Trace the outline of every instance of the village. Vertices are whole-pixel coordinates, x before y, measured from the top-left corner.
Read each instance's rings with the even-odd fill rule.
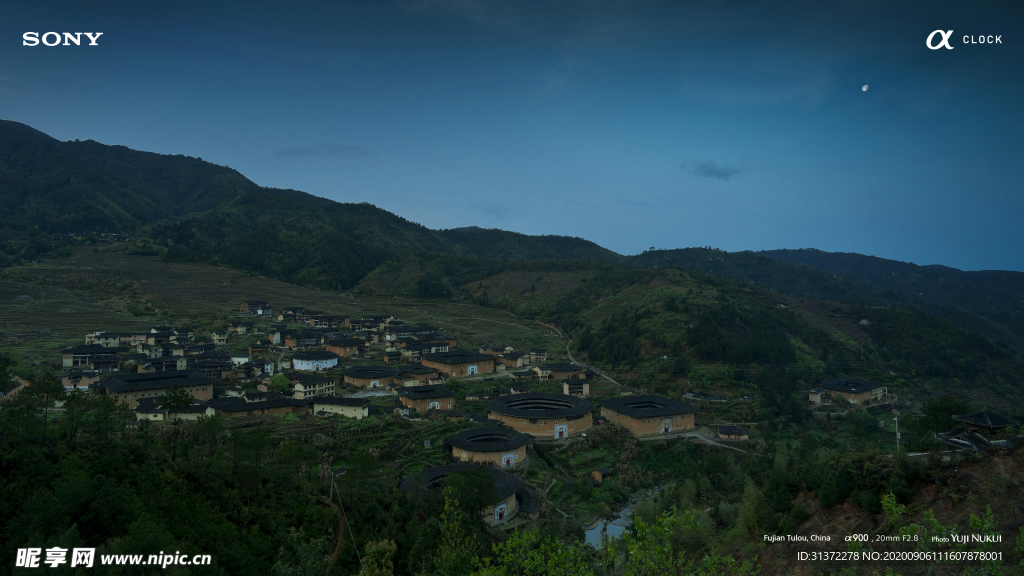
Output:
[[[537,443],[557,446],[585,440],[593,427],[616,423],[637,439],[672,438],[695,434],[697,406],[611,384],[583,365],[551,360],[546,349],[516,350],[513,346],[485,344],[460,349],[456,338],[432,325],[406,323],[387,314],[363,315],[359,318],[296,307],[273,309],[267,301],[242,301],[235,320],[222,329],[201,334],[192,329],[153,325],[149,332],[109,332],[97,329],[84,335],[84,343],[62,350],[61,381],[66,393],[109,394],[135,413],[132,427],[216,417],[235,419],[299,416],[319,420],[399,419],[414,422],[444,421],[458,431],[443,440],[447,462],[404,477],[401,487],[411,491],[438,485],[445,475],[469,466],[486,466],[495,478],[500,498],[486,513],[491,524],[503,524],[516,517],[536,519],[542,505],[536,491],[520,481]],[[594,487],[613,475],[614,461],[605,466],[594,466],[583,474]],[[163,401],[176,387],[191,396],[191,405],[169,409]],[[722,430],[725,440],[745,439],[746,431],[725,425]],[[589,399],[594,391],[603,399],[599,409]]]
[[[741,452],[750,435],[747,427],[716,415],[715,405],[746,400],[687,393],[675,400],[624,386],[583,365],[554,356],[546,349],[484,343],[463,346],[440,327],[423,323],[410,324],[387,313],[352,316],[293,306],[275,310],[267,300],[243,301],[224,328],[205,331],[157,324],[146,331],[123,332],[89,331],[83,343],[62,350],[60,377],[65,393],[110,394],[135,414],[131,427],[173,424],[217,417],[238,422],[303,421],[348,430],[340,433],[367,437],[371,452],[389,448],[363,426],[363,422],[406,422],[409,437],[421,438],[430,455],[405,461],[381,459],[397,486],[413,495],[437,488],[447,475],[474,466],[486,468],[495,481],[497,499],[480,512],[488,524],[508,528],[539,518],[543,507],[567,518],[575,514],[580,525],[594,531],[617,505],[629,499],[644,484],[618,451],[597,449],[596,439],[622,432],[635,442],[684,440]],[[840,407],[894,408],[899,400],[882,384],[853,378],[835,378],[805,393],[807,406],[827,411]],[[937,438],[951,449],[984,452],[992,433],[1017,424],[1006,419],[987,429],[1000,416],[985,412],[964,416],[965,426]],[[584,501],[558,489],[559,484],[579,491],[582,482],[590,493],[608,483],[604,496]],[[192,398],[188,406],[167,407],[165,399],[178,388]],[[345,462],[334,462],[335,473],[345,474]]]

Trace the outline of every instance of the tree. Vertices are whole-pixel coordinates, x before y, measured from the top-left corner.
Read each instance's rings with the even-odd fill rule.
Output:
[[[929,427],[935,432],[942,432],[950,430],[956,426],[957,422],[951,416],[958,414],[964,414],[970,411],[970,405],[966,402],[958,399],[951,395],[947,394],[939,398],[933,399],[925,403],[922,408],[922,411],[925,415],[924,419]]]
[[[178,428],[181,423],[180,419],[172,416],[177,412],[191,405],[192,401],[192,396],[177,384],[161,398],[160,407],[167,410],[167,414],[169,418],[173,418],[172,422],[175,427],[175,432],[172,437],[173,438],[172,461],[176,460],[176,450],[179,434]]]
[[[481,528],[477,519],[481,518],[480,510],[497,501],[497,495],[494,478],[488,469],[479,466],[464,469],[448,475],[444,478],[444,487],[459,495],[458,506],[459,510],[469,521],[473,528]]]
[[[30,384],[25,391],[30,395],[38,400],[42,402],[43,414],[44,434],[45,436],[48,425],[48,413],[50,405],[53,401],[63,396],[64,392],[63,386],[55,374],[47,372],[42,372],[35,375]]]
[[[281,374],[276,374],[270,378],[270,380],[272,389],[278,392],[281,392],[287,389],[290,383],[289,379],[285,376]]]
[[[286,545],[281,547],[277,561],[273,566],[273,573],[282,576],[324,576],[332,561],[327,552],[330,537],[326,536],[319,538],[307,538],[301,526],[297,531],[294,527],[290,529]]]
[[[366,546],[361,569],[358,576],[393,576],[394,572],[393,563],[393,558],[397,550],[397,546],[393,540],[382,540],[378,542],[368,542]]]
[[[110,395],[103,394],[90,399],[90,407],[83,421],[83,431],[92,438],[104,442],[109,440],[112,432],[123,430],[126,423],[132,419],[134,415],[123,402]]]
[[[176,385],[162,397],[159,403],[160,407],[167,410],[169,417],[173,413],[181,410],[191,405],[192,401],[192,396],[180,386]]]
[[[76,389],[66,396],[64,405],[63,424],[68,434],[68,442],[74,441],[76,435],[82,424],[83,419],[89,407],[89,403],[84,393]]]
[[[453,576],[468,575],[476,562],[477,557],[474,551],[477,547],[471,534],[467,533],[463,514],[460,510],[459,501],[455,496],[455,489],[451,486],[444,486],[444,508],[440,518],[439,541],[435,552],[432,557],[433,573],[439,576]]]
[[[582,548],[576,545],[564,545],[556,539],[550,537],[541,542],[540,531],[524,531],[516,530],[505,542],[497,543],[493,546],[494,557],[485,558],[475,571],[474,576],[506,576],[518,575],[555,576],[593,576],[593,572],[589,567]]]

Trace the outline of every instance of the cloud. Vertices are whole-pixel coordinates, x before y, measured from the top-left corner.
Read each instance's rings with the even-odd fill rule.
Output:
[[[469,206],[471,209],[480,213],[490,221],[505,221],[513,211],[508,205],[502,202],[484,205],[474,204]],[[484,225],[480,227],[488,227]]]
[[[713,178],[725,181],[729,180],[734,176],[746,170],[743,166],[731,166],[719,165],[716,161],[709,160],[700,162],[688,161],[683,163],[681,168],[689,170],[690,174],[700,177],[709,178]]]
[[[329,143],[321,143],[308,146],[293,146],[277,152],[273,156],[277,158],[325,157],[345,158],[362,158],[374,156],[372,152],[365,148],[357,145],[352,145],[327,142]]]

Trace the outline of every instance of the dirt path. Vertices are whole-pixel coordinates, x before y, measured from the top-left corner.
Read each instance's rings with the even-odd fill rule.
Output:
[[[606,374],[597,370],[591,366],[588,366],[579,362],[573,358],[569,345],[571,343],[571,339],[568,339],[567,342],[566,349],[568,357],[571,363],[579,364],[591,370],[605,378],[615,384],[620,386],[622,385]]]
[[[330,553],[331,563],[326,574],[330,574],[330,568],[336,561],[342,545],[345,527],[344,517],[338,505],[325,497],[321,497],[323,502],[336,510],[338,518],[338,531],[333,550]]]
[[[716,446],[725,448],[745,453],[746,451],[744,450],[716,442],[706,437],[699,435],[692,435],[691,438],[695,438]]]
[[[571,363],[582,365],[598,374],[615,384],[620,386],[622,385],[606,374],[597,370],[591,366],[588,366],[574,359],[570,349],[571,339],[567,339],[566,346],[567,357]],[[560,338],[566,338],[556,326],[538,321],[535,322],[539,324],[555,331]]]
[[[0,399],[0,403],[2,403],[15,398],[18,392],[19,392],[28,386],[30,382],[19,377],[15,376],[10,379],[18,382],[19,386],[12,390],[1,398]]]

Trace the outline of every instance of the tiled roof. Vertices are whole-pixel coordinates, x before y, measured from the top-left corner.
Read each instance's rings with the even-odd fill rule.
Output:
[[[957,421],[981,427],[992,428],[998,428],[1015,427],[1020,425],[1020,423],[990,412],[986,410],[982,410],[977,412],[960,415],[953,415],[952,418]]]
[[[618,397],[602,400],[602,407],[607,408],[621,414],[636,418],[662,417],[688,413],[697,412],[696,408],[689,404],[672,400],[655,395],[639,395],[635,396]]]
[[[825,382],[820,386],[828,390],[856,394],[860,394],[884,387],[884,384],[874,382],[861,379],[860,378],[838,378]]]

